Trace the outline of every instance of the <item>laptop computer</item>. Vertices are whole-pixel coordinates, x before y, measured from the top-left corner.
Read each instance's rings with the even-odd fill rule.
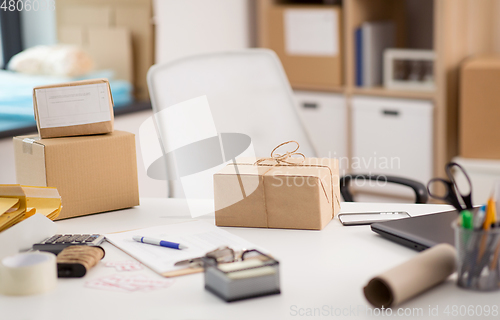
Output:
[[[422,251],[440,243],[448,243],[454,246],[454,231],[452,227],[452,222],[458,218],[458,214],[456,210],[420,216],[371,224],[371,229],[383,237],[418,251]]]

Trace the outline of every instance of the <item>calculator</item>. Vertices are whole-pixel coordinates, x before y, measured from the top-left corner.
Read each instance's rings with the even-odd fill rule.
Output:
[[[105,238],[103,235],[97,234],[57,234],[53,236],[33,245],[33,250],[45,251],[57,254],[65,248],[69,246],[76,245],[98,246],[103,242]]]

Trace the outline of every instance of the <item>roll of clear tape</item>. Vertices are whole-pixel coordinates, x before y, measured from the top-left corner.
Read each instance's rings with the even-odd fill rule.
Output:
[[[57,283],[57,271],[56,256],[51,253],[37,251],[17,254],[3,258],[0,262],[0,293],[7,295],[27,295],[43,293],[48,291],[54,289]]]
[[[373,278],[369,282],[364,288],[364,293],[367,300],[377,308],[386,307],[392,307],[398,305],[403,302],[446,280],[450,275],[456,271],[456,251],[454,247],[448,244],[439,244],[418,254],[416,257]]]

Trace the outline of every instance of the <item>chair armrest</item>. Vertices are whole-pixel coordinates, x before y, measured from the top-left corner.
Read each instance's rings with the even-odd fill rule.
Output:
[[[427,203],[428,199],[428,194],[425,186],[421,183],[417,181],[410,179],[395,176],[381,175],[358,174],[354,175],[347,175],[340,178],[340,191],[345,202],[354,202],[353,197],[349,189],[349,186],[352,179],[360,179],[376,181],[380,181],[398,184],[406,186],[411,188],[415,193],[415,203]]]

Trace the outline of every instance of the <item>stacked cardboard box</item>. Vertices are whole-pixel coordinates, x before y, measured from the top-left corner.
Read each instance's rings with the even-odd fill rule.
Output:
[[[134,85],[136,99],[145,100],[149,98],[146,79],[148,69],[153,63],[153,40],[152,7],[151,0],[57,0],[56,5],[57,28],[59,41],[63,43],[74,44],[81,46],[89,52],[96,62],[98,68],[111,69],[115,70],[117,78],[131,81]]]
[[[62,209],[58,219],[67,218],[130,207],[139,204],[136,152],[134,134],[121,131],[113,131],[112,100],[108,82],[102,78],[97,80],[77,82],[51,86],[34,88],[34,107],[40,135],[14,137],[14,145],[17,182],[22,185],[56,187],[62,199]]]
[[[277,53],[282,63],[292,87],[299,89],[330,89],[342,85],[342,34],[341,7],[334,5],[307,5],[285,4],[273,1],[269,6],[268,10],[259,23],[261,27],[260,33],[259,46],[272,49]]]

